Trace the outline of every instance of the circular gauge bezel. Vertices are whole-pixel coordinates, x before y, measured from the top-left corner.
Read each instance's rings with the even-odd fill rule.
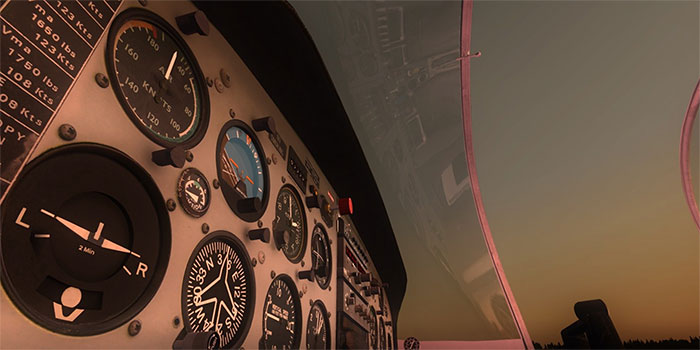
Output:
[[[315,236],[320,235],[322,240],[325,244],[326,250],[328,254],[327,259],[327,274],[326,278],[325,283],[321,283],[318,277],[314,278],[321,289],[327,289],[330,285],[332,279],[333,267],[333,255],[327,231],[321,223],[317,223],[314,227],[312,232],[311,243],[310,242],[312,253],[312,270],[316,271],[316,261],[313,257],[313,252],[314,240]],[[320,234],[316,232],[317,227],[321,232]]]
[[[155,215],[146,219],[133,215],[129,217],[124,204],[112,196],[121,193],[122,198],[128,198],[121,187],[111,191],[105,189],[104,178],[99,179],[90,177],[76,182],[72,187],[84,191],[75,193],[97,193],[113,200],[125,213],[125,219],[129,221],[132,230],[136,227],[141,227],[148,224],[140,224],[145,220],[157,220],[159,238],[156,264],[146,270],[153,273],[148,283],[137,298],[132,301],[129,306],[102,322],[74,323],[64,322],[48,316],[38,310],[38,304],[26,300],[32,294],[23,292],[11,276],[13,268],[9,269],[5,261],[7,257],[0,248],[0,256],[2,285],[10,298],[20,311],[31,320],[42,327],[57,333],[74,336],[89,336],[101,334],[112,330],[126,323],[144,309],[154,296],[162,282],[169,261],[171,249],[171,230],[170,221],[163,197],[151,176],[137,163],[127,155],[120,151],[108,146],[92,143],[74,143],[49,150],[31,161],[24,169],[2,205],[3,222],[10,224],[16,223],[14,218],[5,218],[11,211],[15,197],[29,174],[47,161],[68,155],[74,156],[82,154],[102,157],[120,166],[133,175],[135,181],[141,184],[143,193],[150,198]],[[62,272],[64,281],[58,283],[70,283],[82,290],[94,290],[99,283],[105,283],[117,275],[112,275],[107,280],[89,282],[79,280],[66,272]],[[40,266],[23,266],[27,274],[39,273]],[[56,195],[50,199],[39,199],[43,204],[57,199]],[[61,179],[58,174],[46,174],[54,179]],[[21,252],[22,248],[13,245],[13,250]],[[66,186],[60,189],[65,192],[70,191],[70,187]],[[28,279],[22,279],[22,283],[35,283]],[[52,255],[51,259],[58,265],[57,257]],[[37,286],[30,287],[34,293]],[[4,236],[9,235],[8,231],[4,231]],[[96,247],[94,251],[105,248]]]
[[[178,201],[185,212],[191,216],[197,218],[202,217],[207,212],[211,202],[211,189],[207,179],[202,172],[195,168],[190,167],[183,170],[178,179],[176,192],[177,192]],[[204,187],[206,194],[204,207],[200,210],[195,209],[190,206],[186,197],[185,188],[186,183],[182,183],[188,175],[193,174],[199,177],[203,181],[199,184]]]
[[[279,280],[283,283],[287,285],[291,293],[292,301],[292,306],[296,309],[295,316],[294,337],[291,349],[298,349],[300,344],[302,328],[302,313],[301,302],[298,290],[292,278],[286,274],[279,274],[271,282],[265,295],[262,312],[265,313],[266,303],[268,297],[272,291],[275,282]],[[268,344],[266,344],[264,334],[260,340],[260,349],[269,349]],[[262,320],[262,330],[264,333],[265,325],[265,316],[263,313]]]
[[[227,345],[221,347],[226,349],[235,348],[239,348],[245,340],[250,330],[255,311],[255,299],[256,294],[255,287],[255,273],[251,261],[250,255],[241,240],[230,232],[221,230],[213,232],[199,242],[193,251],[185,267],[185,271],[182,284],[181,303],[183,324],[185,328],[188,332],[193,332],[187,316],[188,312],[187,305],[187,290],[190,270],[200,251],[208,244],[215,241],[222,241],[230,246],[238,253],[243,265],[243,269],[248,271],[248,284],[249,288],[247,291],[249,297],[241,325],[239,332],[236,336],[235,340]]]
[[[309,345],[309,340],[308,333],[310,329],[311,322],[311,316],[313,311],[315,307],[318,307],[321,311],[323,319],[324,324],[326,329],[326,349],[330,349],[331,345],[331,334],[330,321],[327,310],[323,302],[319,299],[312,304],[310,309],[309,314],[307,318],[306,346],[307,349],[311,349]]]
[[[208,128],[210,117],[210,105],[208,89],[204,75],[191,49],[173,27],[166,20],[154,13],[144,9],[136,8],[131,8],[124,11],[116,17],[112,23],[108,34],[105,55],[107,72],[114,92],[121,106],[134,125],[153,142],[166,148],[178,146],[189,149],[197,145],[203,138]],[[154,132],[150,128],[143,124],[142,119],[131,109],[121,88],[117,75],[116,63],[114,55],[114,50],[116,46],[118,32],[122,25],[131,20],[141,20],[153,24],[170,36],[177,46],[181,53],[189,63],[196,83],[199,88],[195,99],[199,101],[199,105],[201,109],[200,118],[195,132],[188,138],[180,142],[175,142],[165,139]]]
[[[304,257],[307,246],[307,240],[308,236],[306,212],[304,204],[301,197],[295,187],[289,184],[285,184],[280,188],[275,204],[275,216],[277,213],[277,204],[280,199],[279,195],[280,196],[285,189],[292,193],[293,200],[297,202],[300,210],[302,220],[301,241],[300,249],[298,255],[290,257],[283,249],[281,249],[288,260],[292,263],[297,263],[301,261]],[[276,218],[273,222],[273,232],[277,223]],[[273,235],[275,240],[280,239],[275,235]]]
[[[369,333],[370,341],[370,349],[378,349],[379,329],[378,331],[379,326],[377,320],[377,316],[374,307],[370,306],[369,312],[370,320],[369,325],[370,329]],[[374,332],[374,339],[372,339],[372,329]]]
[[[247,222],[254,222],[262,217],[265,212],[269,200],[270,184],[269,172],[264,151],[262,146],[254,130],[245,123],[239,120],[230,120],[224,124],[219,133],[217,140],[216,152],[215,155],[218,181],[225,200],[232,211],[240,218]],[[237,204],[239,199],[243,199],[236,190],[230,187],[226,181],[223,181],[222,170],[219,156],[221,151],[222,145],[226,138],[226,132],[233,127],[237,127],[243,130],[251,139],[258,153],[265,183],[260,210],[249,213],[244,213],[238,210]]]

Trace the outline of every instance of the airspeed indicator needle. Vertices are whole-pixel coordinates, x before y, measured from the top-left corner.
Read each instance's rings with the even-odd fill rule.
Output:
[[[176,59],[177,55],[177,51],[175,51],[172,56],[169,64],[165,74],[165,79],[168,80],[170,79],[170,75]]]

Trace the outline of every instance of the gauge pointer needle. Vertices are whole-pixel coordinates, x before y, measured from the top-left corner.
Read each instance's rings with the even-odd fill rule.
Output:
[[[99,239],[102,229],[105,225],[101,222],[99,223],[97,231],[95,233],[95,240],[89,240],[90,231],[81,227],[78,225],[67,220],[42,209],[41,212],[56,219],[60,223],[72,231],[84,240],[88,241],[96,245],[105,249],[117,251],[133,255],[140,258],[140,255],[137,254],[105,238],[100,244],[97,240]]]
[[[199,196],[196,195],[188,191],[184,191],[196,202],[199,202]]]
[[[170,75],[176,59],[177,55],[177,51],[175,51],[172,56],[169,64],[165,74],[165,79],[168,80],[170,79]]]

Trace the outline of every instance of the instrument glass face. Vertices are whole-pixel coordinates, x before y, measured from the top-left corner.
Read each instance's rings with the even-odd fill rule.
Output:
[[[156,143],[166,147],[180,145],[189,148],[197,144],[202,138],[206,130],[209,118],[208,94],[203,75],[190,49],[172,27],[165,20],[150,12],[140,9],[131,9],[124,12],[115,19],[108,36],[107,66],[114,91],[125,111],[140,130]]]
[[[328,318],[328,314],[324,304],[321,300],[316,300],[310,310],[307,322],[306,343],[306,349],[330,349],[331,342],[330,341],[330,322]]]
[[[180,178],[178,179],[177,190],[178,199],[185,212],[194,217],[200,217],[204,215],[209,208],[210,200],[210,190],[208,182],[205,176],[198,170],[194,168],[186,168],[181,174]]]
[[[261,347],[267,349],[295,349],[299,347],[301,328],[302,324],[301,319],[301,309],[298,291],[291,277],[283,274],[276,277],[272,282],[267,292],[263,308],[263,327],[262,332]]]
[[[25,315],[38,324],[52,331],[70,335],[93,335],[103,333],[122,325],[133,317],[151,300],[162,280],[169,258],[171,238],[169,218],[161,195],[152,179],[139,165],[119,151],[95,144],[75,144],[48,151],[29,164],[10,192],[3,207],[2,234],[0,240],[2,255],[2,278],[5,289],[12,300]]]
[[[222,348],[239,347],[249,330],[255,303],[255,287],[253,271],[248,253],[240,240],[230,233],[225,231],[213,232],[199,244],[191,256],[186,269],[183,285],[182,308],[186,329],[191,332],[202,332],[213,331],[218,333]]]
[[[268,197],[268,185],[269,179],[267,165],[265,161],[265,156],[259,141],[252,129],[242,122],[237,120],[232,120],[225,124],[219,136],[217,147],[217,169],[224,196],[230,208],[241,218],[246,221],[251,222],[260,218],[264,212]],[[242,205],[247,200],[256,204],[247,206]]]
[[[375,310],[373,306],[370,306],[370,318],[369,322],[370,334],[370,348],[375,349],[377,349],[378,334],[378,330],[377,319]]]
[[[316,281],[321,289],[326,289],[330,284],[332,269],[332,253],[327,232],[319,222],[314,228],[311,241],[311,250],[312,268],[314,271]]]
[[[290,262],[295,263],[299,262],[303,257],[305,251],[307,235],[306,224],[306,219],[301,199],[299,195],[291,185],[285,185],[280,189],[276,203],[276,217],[273,223],[274,239],[277,246],[285,255]]]

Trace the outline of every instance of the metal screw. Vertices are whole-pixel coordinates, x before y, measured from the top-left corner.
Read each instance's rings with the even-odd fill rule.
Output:
[[[301,263],[301,267],[304,267],[305,265],[305,261],[302,260]]]
[[[202,232],[203,234],[207,234],[208,233],[210,228],[208,224],[207,223],[203,223],[201,227]]]
[[[102,88],[107,88],[109,85],[109,81],[107,77],[102,73],[97,73],[95,76],[95,80],[99,87],[100,86]]]
[[[188,151],[190,150],[186,151],[186,159],[188,162],[192,162],[194,158],[194,154],[190,151]]]
[[[275,164],[277,164],[278,160],[276,154],[273,154],[272,157],[272,162]]]
[[[304,296],[304,292],[303,291],[299,291],[299,298],[302,298]]]
[[[176,202],[172,199],[168,199],[166,202],[166,208],[170,211],[172,212],[173,211],[176,209]]]
[[[286,183],[286,178],[287,177],[283,176],[281,178],[282,183]]]
[[[236,113],[232,108],[230,109],[229,110],[229,115],[231,118],[235,118],[236,117]]]
[[[128,327],[128,334],[131,336],[136,336],[141,330],[142,326],[140,321],[139,320],[135,320],[131,322]]]
[[[175,328],[179,328],[178,327],[180,323],[181,322],[179,317],[177,316],[175,316],[173,320],[173,325]]]
[[[254,268],[257,264],[257,262],[256,258],[252,258],[251,263]]]
[[[214,178],[216,179],[213,179],[212,184],[215,189],[218,189],[219,187],[219,183],[218,179]]]
[[[329,240],[329,244],[333,244],[333,240],[329,238],[328,242]]]
[[[259,251],[258,255],[258,259],[260,263],[260,264],[264,264],[265,260],[265,256],[264,252],[260,251]]]
[[[313,299],[310,298],[309,301],[310,306],[313,306],[314,302]]]
[[[331,316],[331,312],[327,311],[327,318],[330,318]]]
[[[148,0],[139,0],[139,2],[143,7],[144,5],[144,7],[148,5]]]
[[[262,228],[263,224],[264,223],[260,220],[258,220],[257,224],[258,228]]]
[[[214,82],[212,78],[211,77],[207,77],[206,80],[207,85],[210,87],[212,87],[214,84]]]
[[[68,124],[62,124],[59,128],[59,134],[60,138],[66,141],[70,141],[75,139],[77,135],[77,131],[76,130],[72,125]]]
[[[269,156],[266,160],[268,165],[270,165],[272,162],[271,158]]]
[[[307,293],[308,289],[307,285],[305,283],[302,287],[302,289],[303,293]]]
[[[215,87],[217,91],[217,92],[222,93],[224,89],[224,85],[221,81],[220,79],[216,78],[214,81]]]
[[[328,287],[328,291],[332,291],[330,290],[332,289],[330,285]]]
[[[314,218],[314,224],[315,226],[318,222],[316,221],[318,220]]]
[[[229,74],[222,68],[219,73],[220,73],[220,76],[223,83],[227,88],[230,88],[231,86],[231,79]]]
[[[275,278],[276,274],[274,270],[273,269],[270,273],[271,278]]]

